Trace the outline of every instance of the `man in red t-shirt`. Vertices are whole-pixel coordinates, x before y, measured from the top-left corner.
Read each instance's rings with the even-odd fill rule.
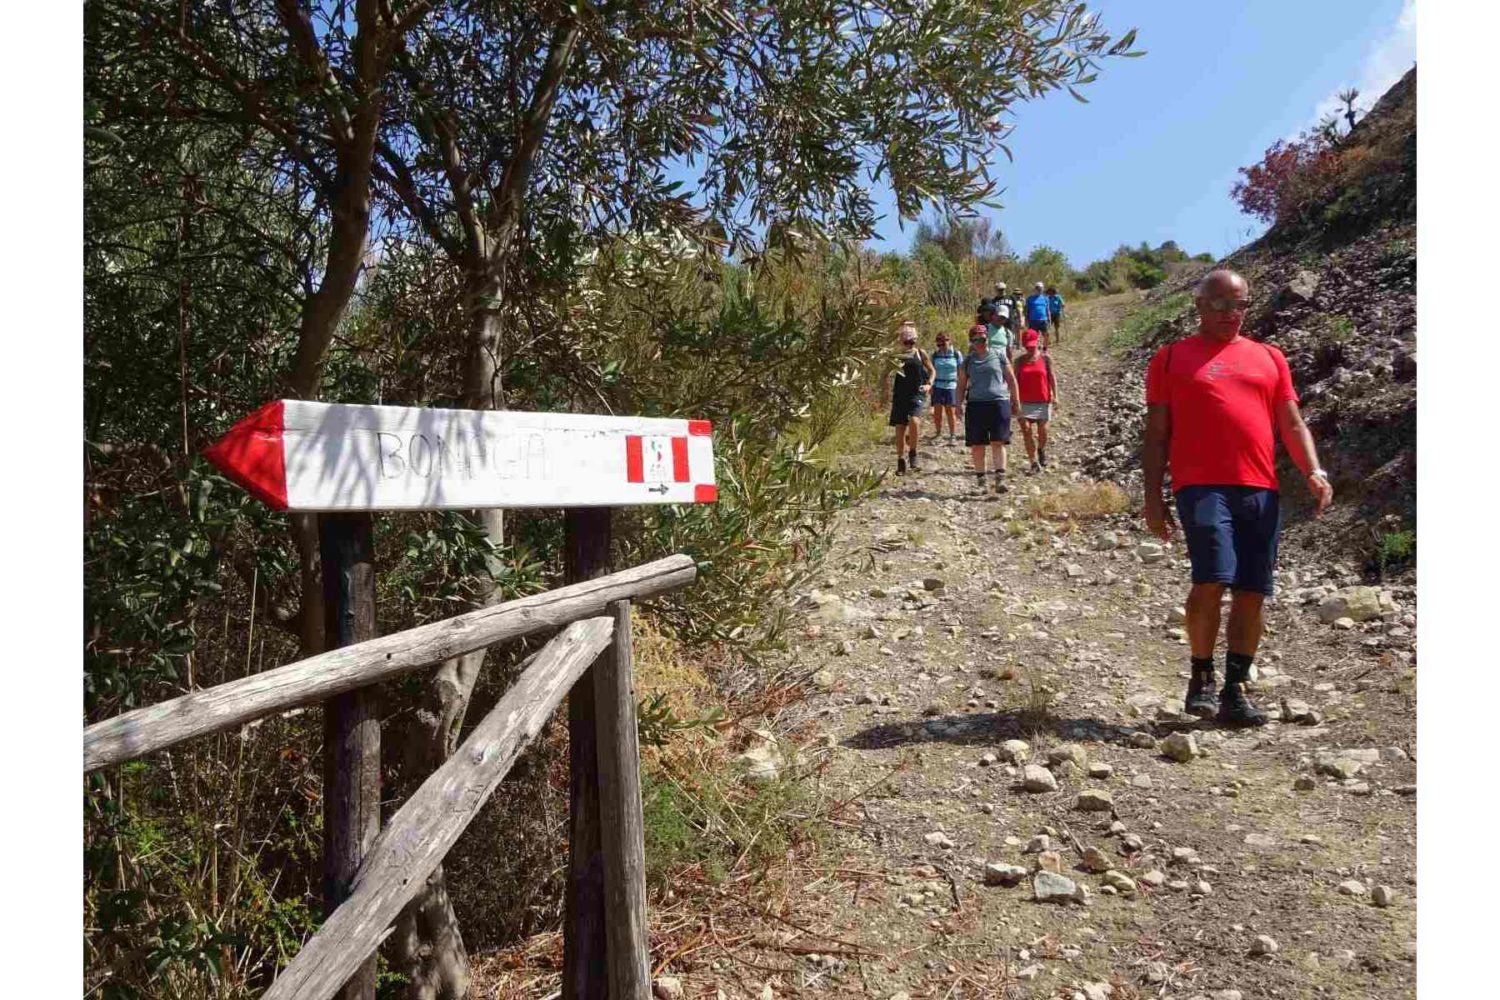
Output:
[[[1271,593],[1280,523],[1274,444],[1277,431],[1316,499],[1319,516],[1332,501],[1333,491],[1301,414],[1286,360],[1278,349],[1239,335],[1248,304],[1249,285],[1240,274],[1222,269],[1209,273],[1194,296],[1200,322],[1199,333],[1159,349],[1149,365],[1146,382],[1147,421],[1143,454],[1146,523],[1154,534],[1169,542],[1174,525],[1163,496],[1163,474],[1170,465],[1173,491],[1192,563],[1192,586],[1186,604],[1192,673],[1185,704],[1189,713],[1232,725],[1264,725],[1267,717],[1246,699],[1243,690],[1262,633],[1264,597]],[[1215,699],[1213,655],[1219,629],[1221,599],[1226,586],[1233,591],[1228,627],[1224,686]]]

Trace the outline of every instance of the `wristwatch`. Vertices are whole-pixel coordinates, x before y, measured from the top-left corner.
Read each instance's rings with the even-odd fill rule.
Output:
[[[1315,468],[1307,474],[1308,478],[1319,477],[1326,481],[1329,479],[1327,472],[1321,468]]]

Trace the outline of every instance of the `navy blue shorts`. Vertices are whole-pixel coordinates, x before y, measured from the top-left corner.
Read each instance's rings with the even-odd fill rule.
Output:
[[[1280,525],[1279,495],[1275,490],[1242,486],[1194,485],[1176,491],[1176,504],[1190,556],[1193,583],[1221,583],[1237,590],[1272,595]]]
[[[934,386],[931,390],[931,404],[934,406],[955,406],[955,399],[956,387],[940,387]]]
[[[965,412],[965,441],[968,446],[983,445],[993,443],[1009,443],[1011,436],[1011,413],[1009,400],[976,401],[970,400],[967,404]]]

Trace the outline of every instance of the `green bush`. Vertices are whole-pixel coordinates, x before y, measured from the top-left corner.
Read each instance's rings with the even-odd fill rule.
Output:
[[[1180,320],[1190,312],[1193,300],[1191,292],[1183,291],[1172,294],[1152,303],[1145,304],[1130,313],[1108,339],[1108,346],[1117,350],[1125,350],[1149,344],[1160,338],[1166,328]]]

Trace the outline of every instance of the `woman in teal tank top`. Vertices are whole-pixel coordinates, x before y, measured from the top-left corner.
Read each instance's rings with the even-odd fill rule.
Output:
[[[956,439],[956,392],[958,373],[963,355],[952,347],[949,337],[944,334],[937,334],[936,349],[930,358],[935,372],[931,397],[935,439],[941,436],[945,413],[948,427],[947,443],[951,445]]]

